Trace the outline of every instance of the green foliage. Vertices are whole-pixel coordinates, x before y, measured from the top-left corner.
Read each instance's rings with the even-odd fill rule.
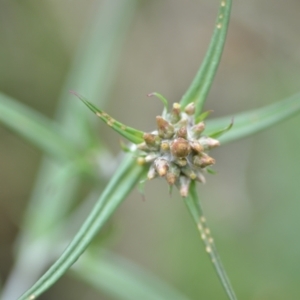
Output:
[[[151,300],[155,299],[160,300],[168,299],[181,300],[187,300],[188,298],[173,288],[170,288],[166,283],[161,281],[149,272],[146,272],[138,266],[126,259],[115,254],[109,253],[101,253],[93,254],[86,253],[73,270],[76,277],[77,277],[100,291],[104,291],[107,294],[113,296],[114,299],[127,300],[138,299]],[[98,261],[98,265],[94,263]],[[101,264],[101,268],[97,267]],[[100,254],[100,259],[98,258]]]
[[[131,190],[137,183],[143,171],[141,167],[134,163],[131,157],[128,157],[111,179],[109,184],[103,192],[98,201],[94,207],[92,212],[86,220],[68,247],[56,262],[52,266],[36,283],[33,287],[20,297],[20,299],[30,299],[30,297],[37,297],[47,289],[61,277],[78,259],[88,246],[92,240],[118,206],[125,198]]]
[[[78,159],[80,154],[78,150],[76,152],[76,146],[64,136],[58,125],[48,119],[37,112],[30,109],[30,108],[23,105],[17,101],[3,94],[0,94],[0,121],[13,131],[21,136],[35,145],[47,154],[52,156],[56,159],[63,160],[61,161]]]
[[[113,4],[107,0],[95,16],[95,21],[81,43],[62,94],[56,121],[52,121],[8,96],[0,93],[0,119],[1,123],[40,149],[54,160],[45,159],[31,200],[24,217],[23,232],[20,237],[11,286],[19,291],[18,284],[23,280],[22,276],[24,269],[31,268],[31,263],[35,264],[36,273],[33,279],[36,283],[21,296],[19,300],[34,299],[43,293],[65,274],[83,254],[82,260],[75,264],[72,272],[81,280],[117,299],[189,299],[177,290],[147,272],[112,254],[105,255],[98,257],[90,253],[84,253],[99,232],[138,183],[146,177],[147,165],[139,165],[129,146],[122,144],[121,148],[128,152],[106,185],[104,173],[99,181],[95,166],[107,170],[113,163],[112,159],[106,159],[104,163],[98,163],[98,158],[109,152],[106,148],[104,140],[99,139],[84,108],[76,102],[68,92],[69,85],[77,90],[73,93],[94,113],[103,121],[130,142],[137,144],[144,142],[144,132],[124,125],[112,118],[78,93],[85,94],[92,101],[99,98],[102,106],[111,85],[111,72],[121,41],[120,36],[124,36],[137,2]],[[287,99],[258,109],[236,115],[208,120],[204,135],[214,138],[220,137],[222,145],[267,129],[300,112],[300,93]],[[218,67],[223,50],[229,22],[231,6],[231,0],[221,0],[216,23],[209,47],[198,72],[180,102],[183,108],[193,101],[196,106],[195,119],[197,123],[206,120],[210,113],[202,111]],[[188,196],[184,201],[196,225],[198,232],[227,296],[231,300],[237,299],[219,256],[212,236],[205,219],[196,190],[195,181],[191,182]],[[54,247],[58,252],[62,249],[56,245],[67,242],[62,233],[68,225],[72,227],[73,206],[80,210],[75,204],[82,182],[82,175],[90,174],[100,182],[92,183],[92,193],[100,193],[97,202],[60,257],[54,262],[48,259]],[[168,101],[158,93],[150,93],[163,101],[164,113],[168,113]],[[41,277],[40,274],[49,264],[53,264]],[[36,259],[36,253],[43,253],[43,259]],[[3,298],[7,295],[7,287],[3,286]],[[48,193],[49,185],[56,193]],[[214,171],[207,169],[209,173]]]
[[[288,98],[283,100],[258,109],[242,113],[232,116],[224,117],[217,119],[212,119],[207,122],[207,129],[205,133],[210,136],[219,128],[223,127],[234,120],[232,129],[225,135],[220,138],[221,143],[227,143],[256,133],[260,131],[273,126],[284,120],[293,116],[299,113],[300,107],[300,94],[298,93]]]

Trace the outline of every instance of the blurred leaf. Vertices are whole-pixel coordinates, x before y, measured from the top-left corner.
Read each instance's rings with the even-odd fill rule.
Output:
[[[207,111],[206,111],[202,113],[196,118],[195,122],[196,124],[200,122],[205,120],[213,111],[211,110]]]
[[[37,112],[9,97],[1,93],[0,94],[0,120],[4,125],[36,146],[46,153],[53,156],[58,159],[63,160],[71,159],[73,160],[77,157],[79,157],[79,151],[76,151],[76,147],[64,136],[61,131],[54,122],[52,122]]]
[[[185,198],[185,202],[197,226],[198,232],[199,230],[199,235],[205,246],[206,251],[210,257],[212,263],[217,273],[225,291],[227,295],[230,300],[235,300],[237,299],[228,277],[223,266],[217,250],[209,228],[206,223],[206,219],[203,213],[198,197],[196,189],[196,184],[193,180],[190,189],[189,194],[187,198]]]
[[[96,107],[82,96],[75,92],[71,92],[77,97],[93,112],[103,121],[109,126],[113,128],[114,130],[131,142],[137,144],[141,143],[144,141],[143,136],[144,136],[144,132],[135,129],[127,126],[117,121],[110,116],[108,114]]]
[[[210,174],[215,175],[218,173],[214,170],[209,168],[206,168],[206,171]]]
[[[86,220],[62,255],[60,257],[50,268],[32,287],[19,298],[21,300],[27,300],[31,297],[36,298],[52,285],[67,271],[86,249],[92,240],[108,219],[122,202],[141,177],[144,170],[141,166],[139,166],[131,156],[127,156],[113,176]]]
[[[133,152],[132,148],[131,150],[130,148],[124,141],[120,140],[120,145],[121,149],[125,152]]]
[[[75,276],[91,285],[96,289],[104,292],[115,299],[124,300],[142,299],[145,300],[164,300],[168,299],[177,300],[188,300],[188,298],[149,272],[142,269],[142,268],[126,259],[115,254],[105,252],[100,258],[97,252],[97,256],[85,253],[74,266],[71,270],[75,273]]]
[[[241,138],[249,136],[274,125],[299,113],[300,109],[300,93],[298,93],[285,100],[257,109],[231,116],[224,117],[217,119],[207,120],[207,128],[204,134],[209,135],[218,129],[223,127],[230,122],[231,119],[234,118],[234,124],[230,131],[223,136],[219,139],[222,144],[234,141]]]
[[[68,91],[75,90],[89,99],[97,99],[97,105],[103,107],[109,98],[109,94],[114,86],[114,79],[118,65],[120,54],[123,48],[123,43],[126,38],[126,33],[130,27],[135,11],[139,1],[135,0],[123,2],[119,1],[104,0],[95,2],[90,11],[90,17],[86,19],[85,29],[81,37],[81,40],[76,51],[68,76],[64,84],[63,90],[60,96],[60,102],[57,111],[57,117],[75,141],[76,140],[79,144],[86,145],[99,141],[99,136],[88,130],[92,123],[99,123],[95,118],[91,118],[89,113],[84,109],[79,101],[74,101],[74,96]]]
[[[182,98],[181,101],[182,106],[184,107],[191,102],[195,102],[196,110],[195,117],[200,116],[204,104],[211,86],[219,64],[223,50],[225,42],[228,26],[230,16],[231,4],[231,0],[221,0],[218,15],[216,22],[215,27],[208,50],[198,72],[195,77],[190,86]]]
[[[90,118],[90,114],[78,101],[74,101],[74,96],[69,93],[70,89],[74,89],[92,99],[99,99],[98,103],[102,106],[108,98],[108,94],[113,86],[115,71],[118,65],[123,43],[126,38],[126,33],[130,27],[136,8],[139,2],[135,0],[131,1],[117,1],[105,0],[94,2],[86,18],[83,31],[66,79],[64,83],[56,113],[57,122],[71,140],[76,142],[83,149],[94,146],[95,141],[99,142],[99,136],[94,132],[90,135],[91,120],[97,122],[97,118]],[[16,258],[11,273],[7,278],[2,297],[6,299],[15,299],[29,287],[42,273],[49,264],[48,259],[43,261],[43,257],[53,257],[53,247],[44,248],[47,253],[43,252],[43,256],[37,258],[34,240],[40,239],[40,229],[37,236],[35,235],[38,227],[44,232],[51,233],[58,223],[68,215],[79,195],[82,181],[78,176],[73,176],[71,180],[59,182],[55,179],[65,172],[64,166],[44,157],[24,218],[24,223],[17,240],[19,241],[16,248]],[[105,186],[106,181],[99,180],[98,186]]]

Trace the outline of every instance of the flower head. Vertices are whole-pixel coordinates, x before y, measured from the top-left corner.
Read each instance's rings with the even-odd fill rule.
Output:
[[[215,160],[207,154],[208,150],[220,145],[218,140],[201,135],[205,128],[205,123],[201,120],[195,123],[195,108],[194,103],[191,103],[182,110],[180,104],[174,103],[171,112],[156,117],[157,126],[157,130],[150,133],[144,133],[143,137],[144,141],[136,146],[142,153],[142,160],[140,156],[138,162],[144,164],[149,164],[148,179],[152,179],[156,177],[164,177],[170,186],[176,185],[179,189],[181,195],[184,197],[188,196],[189,186],[192,180],[201,182],[205,182],[204,174],[208,166],[215,164]]]
[[[163,177],[171,187],[175,185],[179,189],[181,196],[188,197],[190,183],[194,180],[204,183],[206,179],[204,175],[208,167],[215,164],[215,160],[206,153],[212,148],[219,146],[220,142],[214,139],[230,129],[233,123],[231,122],[229,126],[214,133],[209,136],[204,135],[205,126],[204,119],[208,116],[210,112],[205,112],[198,116],[193,102],[184,107],[178,103],[174,103],[171,110],[168,113],[168,102],[164,97],[157,93],[150,94],[147,96],[157,96],[163,103],[165,108],[161,116],[156,117],[157,130],[147,133],[138,130],[124,125],[111,117],[106,113],[96,107],[79,94],[75,93],[89,108],[109,126],[130,141],[137,145],[134,151],[138,151],[138,157],[137,162],[141,165],[149,165],[147,179],[153,179],[156,177]],[[131,151],[128,147],[126,150]]]

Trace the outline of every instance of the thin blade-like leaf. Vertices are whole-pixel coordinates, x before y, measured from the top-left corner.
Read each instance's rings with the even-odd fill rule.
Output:
[[[61,160],[72,159],[79,157],[79,151],[77,152],[75,147],[62,133],[56,125],[45,117],[13,99],[1,93],[0,94],[0,121],[7,127],[39,148],[46,153],[55,157]]]
[[[69,89],[74,89],[92,99],[98,99],[99,106],[103,106],[108,94],[114,86],[114,80],[122,47],[139,1],[118,1],[105,0],[101,1],[95,1],[91,8],[87,22],[83,22],[82,34],[77,48],[74,53],[74,59],[71,64],[69,72],[62,89],[56,115],[56,120],[72,140],[84,149],[99,142],[98,134],[89,134],[88,125],[90,116],[79,101],[74,101],[74,96],[69,93]],[[35,240],[40,238],[40,235],[36,236],[36,228],[45,228],[45,234],[51,232],[53,227],[68,215],[80,193],[82,178],[73,175],[71,179],[66,182],[57,182],[57,178],[64,168],[60,162],[56,163],[45,158],[42,163],[29,205],[26,210],[22,230],[18,238],[18,244],[15,251],[16,257],[13,268],[7,279],[2,295],[3,299],[15,299],[38,278],[48,264],[48,259],[44,260],[41,256],[34,259],[28,259],[28,252],[34,257],[34,253],[38,253],[34,246]],[[45,257],[50,258],[53,254],[53,249],[48,246]],[[49,184],[54,181],[58,184],[49,189]],[[102,186],[107,183],[99,179]],[[105,158],[101,154],[101,159]],[[109,168],[113,167],[110,163]]]
[[[133,143],[137,144],[143,142],[144,140],[143,138],[144,132],[135,129],[127,126],[117,121],[110,116],[106,113],[95,106],[90,102],[87,100],[82,96],[75,92],[71,92],[75,95],[92,111],[103,121],[121,135]]]
[[[168,111],[168,103],[167,99],[160,94],[156,92],[152,92],[154,93],[150,93],[146,96],[150,97],[155,96],[159,99],[160,99],[164,106],[165,113],[169,112]]]
[[[217,138],[219,137],[230,130],[232,128],[233,124],[234,124],[233,119],[232,119],[229,125],[228,125],[224,128],[210,134],[209,137],[213,138]]]
[[[226,37],[230,15],[231,5],[232,0],[221,0],[220,3],[219,11],[214,30],[208,50],[198,72],[195,77],[190,86],[186,92],[181,99],[181,103],[183,107],[191,102],[195,102],[196,106],[196,111],[195,116],[197,117],[201,112],[209,91],[211,86],[219,64],[221,57]]]
[[[217,250],[209,228],[206,223],[206,219],[201,208],[196,189],[195,181],[193,181],[190,188],[190,192],[189,196],[184,200],[197,226],[198,232],[199,230],[200,237],[203,242],[205,246],[206,251],[210,257],[214,267],[216,271],[224,289],[227,295],[230,300],[235,300],[237,299],[228,277],[223,266]]]
[[[145,170],[134,161],[130,155],[127,158],[119,168],[114,175],[104,191],[90,214],[74,238],[61,256],[39,280],[26,292],[18,299],[21,300],[35,299],[52,285],[66,272],[85,250],[91,241],[102,227],[107,220],[136,184],[144,171]]]
[[[98,252],[96,257],[86,253],[84,254],[71,270],[72,270],[76,277],[77,277],[110,296],[114,299],[125,300],[141,299],[146,300],[164,300],[168,299],[177,300],[187,300],[188,298],[175,289],[152,274],[126,259],[115,254],[107,253],[107,252],[99,256]]]
[[[274,125],[300,112],[300,93],[299,93],[285,100],[257,109],[242,113],[232,116],[229,116],[217,119],[207,120],[207,128],[204,134],[209,135],[218,129],[223,127],[230,122],[230,121],[234,116],[234,124],[230,131],[225,134],[219,139],[222,144],[234,141],[241,138],[249,136]]]
[[[202,113],[196,118],[195,122],[196,124],[200,122],[205,120],[213,111],[211,110],[207,111],[206,111]]]

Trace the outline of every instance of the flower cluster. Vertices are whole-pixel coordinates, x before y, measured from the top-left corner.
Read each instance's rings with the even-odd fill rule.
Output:
[[[150,167],[147,175],[148,179],[152,179],[158,176],[164,177],[170,186],[174,185],[178,187],[180,194],[184,197],[188,196],[189,187],[192,180],[196,180],[200,182],[205,182],[204,173],[207,167],[214,164],[216,161],[205,152],[210,149],[220,145],[218,140],[208,137],[202,135],[205,128],[205,124],[202,120],[197,122],[195,120],[195,106],[192,102],[182,110],[180,104],[174,103],[170,113],[165,113],[161,116],[156,116],[157,130],[150,133],[144,133],[144,142],[138,145],[138,149],[142,151],[143,155],[137,160],[141,164],[149,163]]]

